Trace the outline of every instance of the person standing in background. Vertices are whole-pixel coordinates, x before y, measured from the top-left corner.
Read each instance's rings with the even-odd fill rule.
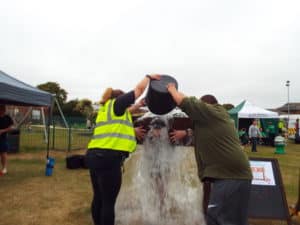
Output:
[[[300,127],[299,129],[299,118],[296,119],[295,127],[296,131],[295,131],[297,136],[299,136],[300,129],[299,131]]]
[[[251,151],[253,152],[257,152],[257,144],[260,137],[261,137],[259,129],[257,126],[257,121],[258,120],[254,119],[251,126],[249,128],[248,134],[251,141],[252,146]]]
[[[239,136],[241,143],[241,144],[243,147],[247,145],[248,145],[249,141],[249,138],[245,128],[242,128],[239,132]]]
[[[295,143],[300,143],[300,136],[299,138],[300,133],[299,120],[299,118],[296,119],[295,127],[296,131],[295,132]]]
[[[13,123],[13,121],[9,115],[5,114],[6,109],[5,105],[0,105],[0,153],[2,168],[0,172],[0,175],[3,175],[7,173],[7,153],[8,149],[7,132],[11,131],[13,128],[12,129]]]
[[[279,119],[278,126],[278,130],[280,136],[281,134],[282,136],[284,127],[284,123],[283,119]]]
[[[275,146],[274,141],[276,132],[275,129],[275,125],[270,121],[269,120],[267,127],[267,133],[268,145],[270,145],[274,147]]]

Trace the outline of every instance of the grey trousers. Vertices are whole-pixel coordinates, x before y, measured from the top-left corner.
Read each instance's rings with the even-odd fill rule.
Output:
[[[207,225],[248,225],[248,206],[250,194],[251,186],[251,180],[225,180],[217,180],[212,183],[209,202],[207,211],[206,220]]]

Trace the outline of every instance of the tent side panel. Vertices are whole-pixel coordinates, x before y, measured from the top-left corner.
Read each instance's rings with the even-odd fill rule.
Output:
[[[49,93],[42,93],[38,91],[37,92],[23,89],[2,83],[0,83],[0,101],[4,104],[24,105],[41,106],[51,106],[52,100],[52,95]]]

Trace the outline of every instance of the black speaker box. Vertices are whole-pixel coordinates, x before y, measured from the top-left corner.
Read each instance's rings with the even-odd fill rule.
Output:
[[[83,155],[72,155],[67,157],[66,158],[66,166],[68,169],[72,169],[87,168],[85,162],[85,156]]]

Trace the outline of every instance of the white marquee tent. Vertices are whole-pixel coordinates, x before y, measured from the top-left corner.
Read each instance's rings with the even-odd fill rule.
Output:
[[[257,119],[272,119],[279,118],[279,116],[277,112],[274,112],[257,106],[246,100],[244,100],[244,101],[234,108],[228,111],[228,112],[233,119],[235,120],[236,126],[237,128],[238,126],[238,121],[240,118]]]

